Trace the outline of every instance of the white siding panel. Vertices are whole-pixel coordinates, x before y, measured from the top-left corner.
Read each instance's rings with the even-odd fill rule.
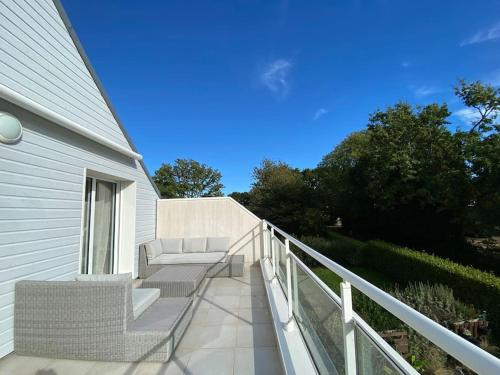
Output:
[[[77,250],[78,245],[76,244],[74,245],[66,246],[44,250],[26,253],[21,254],[8,257],[3,257],[0,266],[0,270],[8,269],[15,266],[30,264],[49,259],[75,253],[75,246]]]
[[[0,23],[3,27],[0,33],[0,44],[1,82],[12,89],[58,113],[124,146],[129,147],[127,140],[122,133],[111,112],[105,103],[93,79],[88,71],[75,46],[66,38],[62,38],[58,32],[51,31],[50,18],[44,18],[39,15],[46,13],[40,1],[13,0],[0,0]],[[59,70],[59,74],[49,74],[43,73],[45,69]],[[50,65],[39,60],[43,56],[50,56]]]
[[[0,320],[0,332],[6,331],[7,330],[11,328],[13,324],[13,317],[11,316],[6,319],[2,320]]]
[[[14,305],[12,304],[10,304],[0,310],[0,320],[3,320],[8,318],[13,315],[14,309]]]
[[[21,237],[23,242],[35,242],[42,239],[53,238],[58,238],[62,236],[79,236],[81,229],[80,225],[77,226],[61,226],[60,228],[44,229],[33,229],[29,231],[16,231],[12,232],[0,233],[0,242],[4,245],[15,244],[19,242]],[[4,260],[5,261],[2,257],[2,264],[0,264],[0,269],[5,268]]]
[[[46,250],[64,247],[65,246],[74,246],[75,251],[78,252],[80,243],[80,234],[76,235],[65,235],[58,237],[52,237],[48,236],[44,239],[35,241],[26,241],[21,238],[16,244],[0,245],[0,255],[1,253],[0,261],[5,257],[27,254],[41,250]]]
[[[33,230],[41,230],[59,228],[67,226],[73,227],[76,226],[80,226],[81,222],[81,217],[74,217],[76,218],[64,219],[46,219],[24,220],[11,220],[13,219],[2,221],[0,228],[0,234],[7,232],[20,231],[18,232]]]
[[[140,163],[73,133],[0,99],[0,111],[7,111],[18,117],[24,126],[23,140],[13,145],[0,144],[0,357],[12,351],[14,284],[21,279],[64,280],[73,278],[78,272],[80,252],[81,222],[85,168],[136,183],[135,275],[137,272],[138,244],[155,239],[156,225],[156,201],[158,197]],[[127,148],[131,148],[73,42],[53,2],[49,0],[0,0],[0,83],[57,113]]]
[[[61,189],[57,189],[49,188],[45,189],[38,187],[18,185],[11,183],[0,183],[0,195],[5,196],[34,197],[50,199],[66,199],[81,200],[81,191],[70,191]]]

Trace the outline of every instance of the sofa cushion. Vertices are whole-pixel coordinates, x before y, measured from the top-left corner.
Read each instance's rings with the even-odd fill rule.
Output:
[[[229,237],[208,237],[207,240],[207,246],[206,251],[209,252],[218,252],[222,251],[227,252],[229,251],[229,245],[230,241]]]
[[[181,321],[183,320],[191,307],[193,299],[189,297],[172,297],[168,298],[161,298],[129,326],[129,331],[145,331],[166,332],[170,335]]]
[[[165,239],[161,239],[162,249],[162,253],[182,253],[182,245],[183,239],[181,238],[163,238]]]
[[[221,262],[225,260],[227,256],[227,252],[207,252],[203,253],[194,253],[172,254],[163,254],[157,257],[150,261],[150,264],[212,264]]]
[[[76,282],[77,281],[95,281],[99,282],[112,281],[131,281],[132,279],[132,273],[122,273],[120,274],[81,274],[75,277]]]
[[[202,253],[206,252],[206,245],[207,241],[206,237],[198,237],[196,238],[184,238],[183,241],[183,253]]]
[[[136,319],[150,306],[160,297],[160,290],[153,288],[134,288],[132,291],[132,297],[133,311],[134,319]]]
[[[162,254],[163,253],[161,240],[157,239],[156,239],[145,244],[146,253],[149,260],[154,258]]]

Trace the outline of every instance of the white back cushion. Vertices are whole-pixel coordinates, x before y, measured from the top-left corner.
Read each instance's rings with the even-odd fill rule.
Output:
[[[76,282],[77,281],[101,281],[99,282],[106,281],[131,281],[132,279],[132,273],[122,273],[120,274],[82,274],[75,277]]]
[[[209,252],[221,252],[219,251],[227,252],[229,251],[229,247],[230,241],[229,237],[208,237],[207,240],[207,247],[206,251]]]
[[[145,247],[148,259],[153,259],[163,253],[161,241],[157,239],[145,244]]]
[[[200,237],[196,238],[184,238],[183,241],[183,252],[186,253],[202,252],[206,252],[206,245],[207,241],[206,237]]]
[[[181,238],[163,238],[165,239],[161,239],[161,241],[163,253],[182,253],[182,245],[183,239]]]

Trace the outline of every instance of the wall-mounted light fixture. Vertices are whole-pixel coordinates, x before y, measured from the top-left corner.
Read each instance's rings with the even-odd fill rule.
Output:
[[[6,112],[0,112],[0,142],[10,144],[18,142],[21,138],[23,133],[23,129],[21,124],[19,120],[14,116]]]

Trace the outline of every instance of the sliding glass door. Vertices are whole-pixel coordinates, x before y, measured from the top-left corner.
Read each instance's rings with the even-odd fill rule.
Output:
[[[87,178],[85,190],[84,219],[82,246],[82,252],[81,273],[96,274],[110,274],[114,272],[115,254],[115,241],[117,189],[117,184],[113,182],[92,178]]]

